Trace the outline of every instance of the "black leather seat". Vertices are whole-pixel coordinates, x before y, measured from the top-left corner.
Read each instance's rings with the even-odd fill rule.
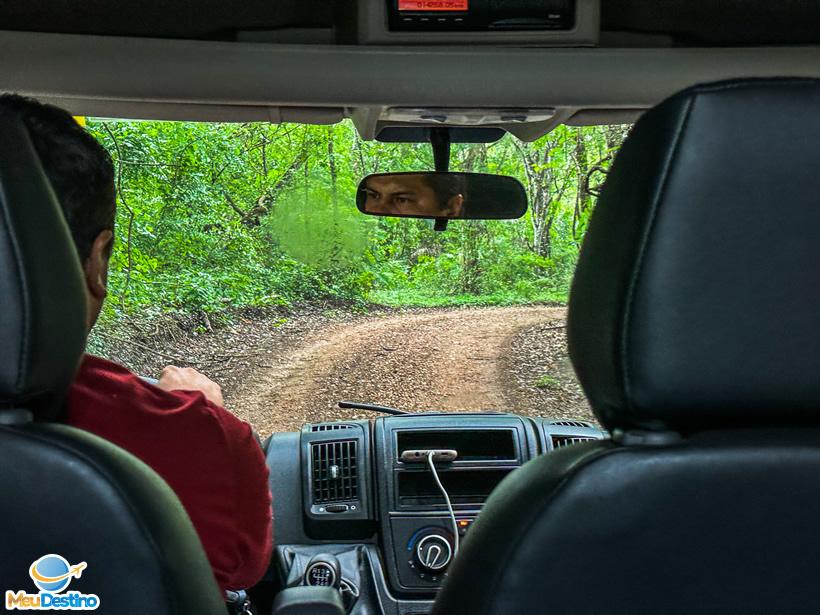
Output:
[[[618,155],[589,226],[571,293],[568,331],[571,356],[582,385],[600,421],[613,432],[613,439],[565,448],[532,461],[499,485],[471,530],[434,607],[435,615],[564,613],[583,614],[820,614],[820,227],[820,81],[785,79],[737,81],[696,87],[672,97],[642,117]]]
[[[225,614],[225,606],[199,540],[177,497],[153,471],[131,455],[93,435],[51,422],[57,420],[84,347],[85,300],[84,284],[69,232],[22,123],[13,113],[0,114],[0,341],[3,353],[0,368],[0,592],[10,591],[38,594],[29,571],[33,562],[46,554],[61,554],[71,565],[86,562],[88,567],[60,595],[75,591],[100,597],[98,612],[118,615],[173,614]]]

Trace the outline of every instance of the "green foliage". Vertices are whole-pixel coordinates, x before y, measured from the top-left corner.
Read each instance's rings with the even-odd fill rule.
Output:
[[[427,144],[386,144],[362,142],[349,121],[335,126],[102,121],[90,120],[88,128],[111,152],[118,169],[119,187],[116,246],[112,259],[109,300],[102,320],[133,312],[144,314],[174,310],[218,312],[231,307],[283,305],[301,301],[330,300],[408,305],[461,305],[504,304],[565,301],[584,229],[593,207],[597,187],[625,133],[623,127],[560,128],[532,144],[523,144],[509,136],[494,144],[453,146],[452,169],[517,176],[528,189],[531,210],[518,221],[454,221],[446,233],[435,233],[429,221],[361,216],[354,204],[355,191],[362,176],[372,172],[432,169],[432,154]]]
[[[558,380],[551,376],[545,374],[536,379],[534,386],[538,388],[545,389],[555,390],[560,388],[560,384]]]

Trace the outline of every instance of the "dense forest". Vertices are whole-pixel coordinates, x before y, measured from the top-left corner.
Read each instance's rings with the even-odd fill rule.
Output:
[[[117,169],[118,194],[117,245],[113,256],[106,319],[171,311],[221,312],[234,307],[282,305],[318,300],[405,305],[502,304],[565,300],[584,230],[606,171],[628,128],[623,126],[577,128],[561,127],[533,143],[522,143],[509,136],[493,144],[453,146],[451,170],[497,173],[518,177],[527,189],[531,207],[524,218],[514,221],[454,221],[444,233],[433,232],[430,221],[371,217],[360,214],[355,205],[355,191],[360,179],[368,173],[433,169],[432,150],[428,144],[386,144],[362,141],[349,121],[332,126],[115,121],[89,118],[87,127],[111,153]]]

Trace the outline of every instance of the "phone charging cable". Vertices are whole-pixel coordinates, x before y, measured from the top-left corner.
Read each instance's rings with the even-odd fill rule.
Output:
[[[459,536],[457,520],[453,509],[449,495],[442,483],[436,469],[433,457],[437,451],[431,450],[428,454],[428,464],[435,481],[445,500],[452,524],[454,541],[454,557],[458,554],[459,546]]]

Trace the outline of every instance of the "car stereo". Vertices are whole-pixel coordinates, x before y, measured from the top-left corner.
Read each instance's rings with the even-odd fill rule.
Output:
[[[379,525],[382,530],[387,577],[395,593],[410,596],[430,596],[438,590],[446,577],[450,563],[457,557],[459,545],[492,491],[511,473],[536,455],[534,423],[516,416],[497,413],[455,415],[434,413],[380,418],[375,420],[373,430],[373,448],[376,460],[374,483],[379,491],[377,502]],[[452,453],[434,458],[435,474],[431,471],[426,452]]]
[[[390,30],[398,31],[480,31],[503,30],[513,31],[522,30],[567,30],[573,28],[575,15],[575,0],[505,0],[501,3],[497,0],[386,0]]]
[[[600,31],[600,0],[355,0],[355,11],[346,3],[338,3],[348,8],[340,8],[337,32],[337,41],[344,44],[373,45],[409,44],[438,45],[532,45],[548,47],[596,45]]]

